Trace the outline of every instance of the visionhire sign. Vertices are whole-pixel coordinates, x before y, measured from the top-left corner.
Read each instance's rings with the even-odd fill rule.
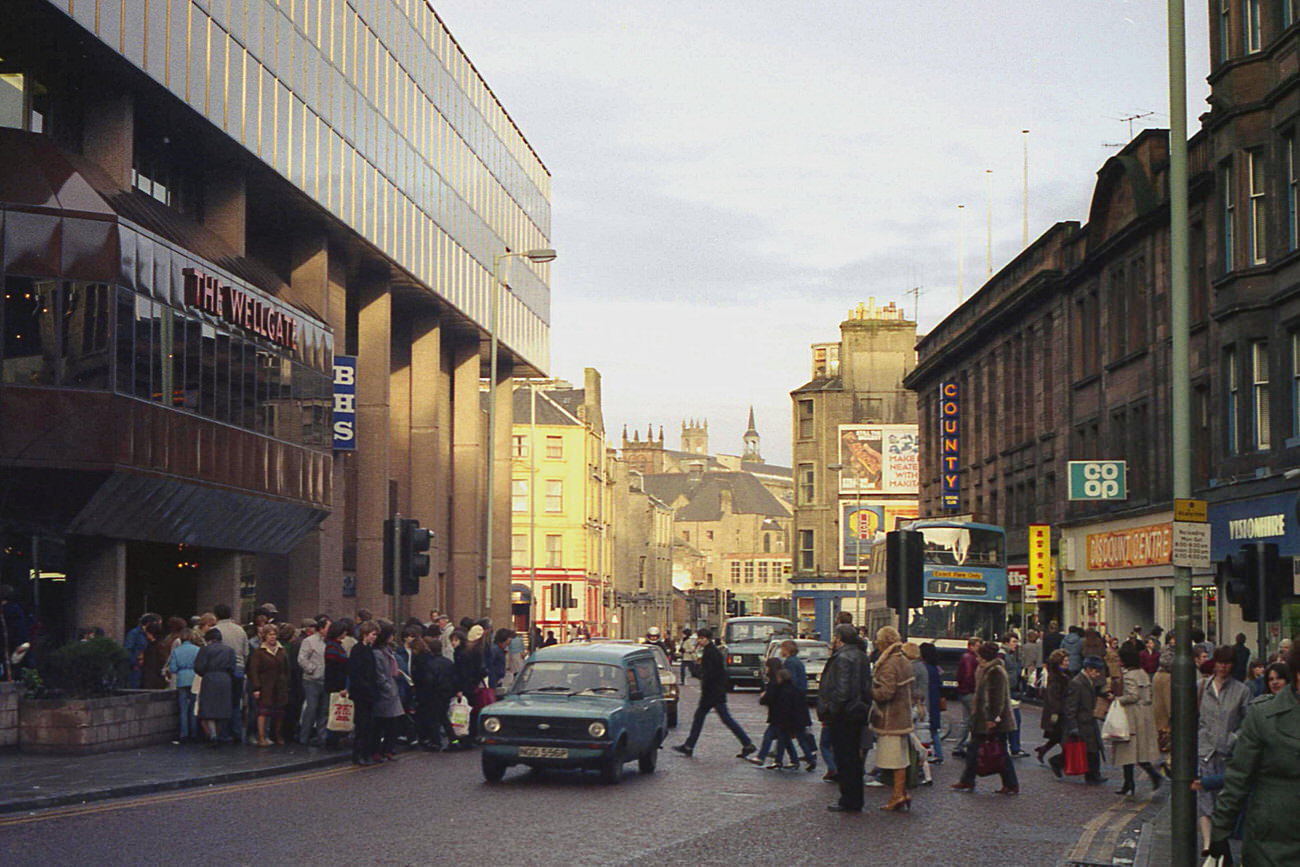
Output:
[[[185,303],[289,349],[297,349],[299,337],[299,324],[295,319],[273,307],[263,303],[247,292],[221,282],[217,279],[194,268],[183,268]]]
[[[960,508],[960,491],[959,478],[960,456],[960,397],[959,384],[955,382],[945,382],[940,385],[940,446],[941,468],[941,507],[946,510],[956,510]]]

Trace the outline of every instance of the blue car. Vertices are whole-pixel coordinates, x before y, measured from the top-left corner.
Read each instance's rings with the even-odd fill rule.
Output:
[[[544,647],[530,658],[505,697],[480,711],[478,738],[484,777],[490,783],[499,782],[512,764],[539,768],[574,768],[598,770],[604,782],[615,783],[622,779],[624,764],[635,759],[642,774],[655,772],[658,752],[667,734],[665,699],[654,654],[645,646],[608,644],[580,644]]]

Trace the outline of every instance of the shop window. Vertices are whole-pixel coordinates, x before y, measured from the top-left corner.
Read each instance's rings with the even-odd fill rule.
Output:
[[[53,385],[56,380],[55,360],[56,356],[55,324],[57,320],[58,281],[9,276],[5,279],[3,312],[4,330],[3,357],[3,382],[30,385]]]
[[[110,348],[109,341],[111,312],[110,308],[111,288],[105,284],[69,283],[66,287],[60,317],[62,325],[60,332],[61,353],[63,361],[60,381],[66,385],[79,388],[104,389],[108,387],[110,363]]]

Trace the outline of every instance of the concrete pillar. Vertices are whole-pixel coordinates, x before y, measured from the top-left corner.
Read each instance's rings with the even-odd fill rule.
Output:
[[[73,588],[73,604],[76,628],[100,626],[108,636],[120,642],[124,638],[126,627],[126,542],[97,538],[70,536],[67,540],[68,574]]]
[[[511,622],[510,590],[511,584],[511,544],[512,522],[511,497],[512,466],[511,449],[513,426],[513,369],[510,363],[499,357],[498,364],[498,378],[492,397],[496,404],[494,456],[495,467],[493,513],[492,592],[490,617],[495,627],[508,626]]]
[[[83,115],[83,149],[86,157],[99,165],[119,187],[126,191],[133,187],[134,103],[131,93],[122,89],[112,90],[95,88],[93,94],[85,100],[85,111]]]
[[[219,166],[210,170],[205,179],[203,207],[203,223],[216,234],[240,257],[246,255],[247,201],[247,185],[244,169],[236,166]]]
[[[355,604],[386,615],[390,610],[390,602],[382,595],[383,523],[391,514],[389,483],[391,476],[389,419],[391,359],[391,297],[387,279],[373,277],[362,281],[358,288],[359,304],[357,327],[357,451],[355,455],[357,494],[356,536],[357,556],[357,592]]]
[[[409,514],[436,533],[429,552],[431,563],[430,576],[422,581],[419,594],[408,599],[410,614],[424,618],[432,608],[442,608],[444,594],[438,580],[438,573],[446,571],[445,499],[447,487],[447,466],[440,447],[440,392],[443,386],[441,327],[435,316],[427,314],[412,319],[410,333],[410,418],[407,475],[409,482]]]
[[[242,555],[237,552],[217,549],[203,549],[199,556],[199,573],[196,590],[197,609],[200,613],[211,611],[215,605],[223,603],[229,605],[237,618],[240,610],[240,586],[242,567]]]
[[[483,459],[484,414],[480,401],[480,356],[478,339],[470,339],[457,343],[453,352],[452,384],[451,549],[451,566],[447,581],[447,608],[454,618],[482,616],[483,526],[485,469]]]

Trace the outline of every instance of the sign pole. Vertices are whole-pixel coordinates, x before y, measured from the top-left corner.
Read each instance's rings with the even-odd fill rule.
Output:
[[[1188,186],[1185,0],[1168,0],[1168,26],[1170,113],[1169,137],[1171,364],[1171,413],[1173,498],[1189,498],[1191,493],[1189,310]],[[1191,567],[1174,566],[1174,629],[1176,638],[1172,685],[1172,747],[1173,767],[1171,805],[1172,864],[1176,867],[1192,867],[1196,862],[1195,800],[1190,785],[1194,775],[1196,714],[1190,640],[1192,589]]]

